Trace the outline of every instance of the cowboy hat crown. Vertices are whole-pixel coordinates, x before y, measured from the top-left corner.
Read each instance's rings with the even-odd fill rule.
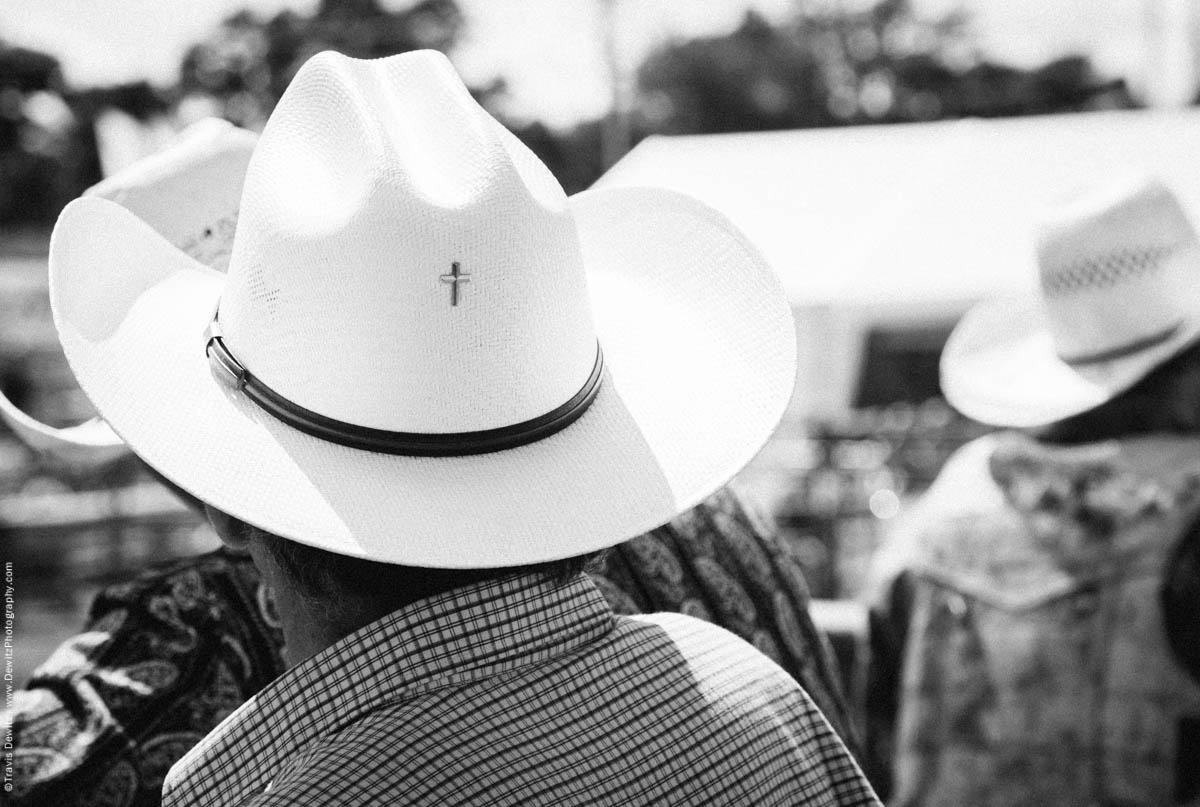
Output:
[[[1079,369],[1137,353],[1165,341],[1194,322],[1192,301],[1200,266],[1200,244],[1181,205],[1169,189],[1158,180],[1146,177],[1117,183],[1047,212],[1039,222],[1037,246],[1040,288],[1056,350],[1063,362]]]
[[[263,383],[302,408],[354,426],[405,433],[466,433],[505,428],[539,418],[568,402],[585,386],[598,362],[580,246],[564,192],[543,165],[473,100],[443,55],[421,51],[386,60],[359,61],[324,52],[305,63],[266,126],[247,173],[240,220],[219,317],[226,347]]]

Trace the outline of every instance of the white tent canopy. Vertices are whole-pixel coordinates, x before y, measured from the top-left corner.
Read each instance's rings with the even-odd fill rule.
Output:
[[[598,186],[656,184],[689,193],[723,211],[757,243],[780,274],[795,304],[959,300],[1031,288],[1034,277],[1031,225],[1040,208],[1127,169],[1158,173],[1195,210],[1200,208],[1200,110],[1162,112],[1131,111],[744,134],[647,138],[606,174]]]
[[[1032,226],[1043,207],[1128,171],[1159,174],[1192,211],[1200,213],[1200,110],[1122,111],[1034,117],[704,136],[650,137],[637,146],[599,181],[598,186],[649,185],[673,188],[698,197],[728,215],[760,247],[782,278],[797,313],[801,360],[796,414],[844,411],[857,380],[864,332],[877,325],[949,323],[981,297],[1028,291],[1036,284]]]

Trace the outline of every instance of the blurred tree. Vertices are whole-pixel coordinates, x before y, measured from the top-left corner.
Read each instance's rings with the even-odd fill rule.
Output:
[[[19,47],[7,47],[0,41],[0,86],[24,93],[39,91],[61,91],[63,87],[61,70],[57,59],[47,54]]]
[[[87,145],[75,111],[64,97],[64,83],[58,61],[50,55],[28,49],[7,46],[0,40],[0,225],[13,226],[52,220],[62,206],[85,187],[89,178]]]
[[[423,48],[450,50],[462,30],[463,18],[454,0],[423,0],[403,10],[389,11],[376,0],[322,0],[311,17],[286,10],[266,21],[245,10],[225,20],[208,38],[189,49],[182,63],[181,91],[215,100],[222,114],[236,124],[259,129],[301,64],[311,55],[329,48],[357,58],[375,58]]]
[[[638,94],[629,127],[634,141],[649,133],[708,133],[977,116],[1010,115],[1135,104],[1120,81],[1100,82],[1084,57],[1067,57],[1030,72],[971,58],[962,15],[925,18],[915,13],[910,0],[880,0],[851,8],[831,0],[805,0],[788,21],[778,26],[751,12],[731,34],[666,44],[651,54],[638,71]],[[244,10],[230,17],[184,56],[179,87],[165,90],[138,83],[72,93],[65,89],[57,61],[46,54],[0,45],[0,222],[46,220],[100,175],[91,122],[103,109],[114,106],[142,120],[168,112],[183,101],[198,101],[205,110],[251,128],[260,128],[301,63],[319,50],[332,49],[365,59],[421,48],[452,50],[466,24],[455,0],[420,0],[401,10],[386,9],[379,0],[321,0],[310,15],[286,10],[266,19]],[[569,193],[589,186],[602,172],[602,118],[562,131],[537,122],[510,125],[550,167]],[[471,88],[476,98],[503,120],[504,81]]]
[[[748,13],[740,27],[731,34],[668,44],[654,52],[639,69],[639,128],[661,133],[712,133],[821,126],[837,122],[829,110],[829,83],[821,76],[821,64],[812,44],[771,25],[757,13]]]
[[[189,49],[182,63],[181,93],[191,99],[202,98],[214,103],[218,113],[239,125],[260,129],[301,64],[313,54],[329,48],[358,58],[375,58],[421,48],[451,51],[464,29],[464,18],[454,0],[422,0],[403,10],[387,10],[376,0],[322,0],[310,17],[286,10],[265,21],[245,10],[228,18],[208,38]],[[600,155],[600,122],[588,121],[564,133],[539,123],[510,123],[510,128],[546,162],[569,193],[589,186],[603,171]],[[503,120],[502,106],[507,86],[501,78],[470,89],[477,100]]]
[[[914,121],[971,116],[991,117],[1137,105],[1120,80],[1101,81],[1086,58],[1070,55],[1031,72],[982,60],[972,54],[962,13],[926,18],[915,13],[910,0],[883,0],[849,11],[844,4],[812,1],[800,4],[791,19],[775,27],[751,11],[738,29],[727,35],[670,43],[653,52],[638,72],[639,99],[635,127],[640,133],[696,133],[765,130],[846,124]]]
[[[0,225],[43,225],[53,221],[63,206],[101,178],[93,121],[104,109],[117,108],[142,121],[168,112],[174,102],[174,93],[153,87],[144,81],[78,91],[66,87],[58,61],[50,55],[22,48],[8,47],[0,41]]]
[[[509,124],[509,128],[543,161],[555,176],[568,194],[588,188],[604,171],[602,140],[603,119],[582,122],[566,130],[555,130],[540,122],[525,124]]]

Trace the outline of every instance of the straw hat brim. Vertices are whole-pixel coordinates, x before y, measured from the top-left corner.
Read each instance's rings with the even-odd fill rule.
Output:
[[[247,165],[258,135],[216,118],[205,118],[187,127],[160,151],[139,160],[88,189],[84,195],[110,199],[137,214],[174,243],[188,243],[194,253],[208,254],[210,263],[226,252],[227,242],[215,236],[210,240],[199,236],[203,228],[214,229],[231,220],[235,214]],[[97,467],[129,454],[128,446],[98,417],[64,428],[48,425],[27,414],[0,392],[0,418],[18,438],[35,451],[78,466]]]
[[[21,410],[0,392],[0,420],[23,442],[36,451],[75,464],[100,465],[128,454],[128,447],[100,418],[93,418],[73,426],[58,428],[41,422]]]
[[[190,259],[121,207],[101,199],[79,199],[65,209],[55,229],[50,252],[51,302],[64,351],[82,388],[114,431],[146,462],[189,493],[227,513],[284,537],[346,555],[417,566],[463,568],[527,564],[577,555],[623,541],[665,522],[727,482],[766,442],[786,407],[794,385],[796,349],[792,320],[780,284],[759,254],[723,216],[686,196],[658,189],[629,188],[584,192],[569,200],[580,235],[596,326],[608,366],[600,393],[583,418],[549,438],[516,449],[468,457],[422,458],[377,454],[325,442],[289,427],[213,379],[202,338],[223,287],[225,276]]]
[[[1108,361],[1073,366],[1063,361],[1057,354],[1043,304],[1037,294],[984,301],[974,306],[958,323],[947,342],[941,357],[941,389],[951,405],[968,417],[990,425],[1023,428],[1043,426],[1100,406],[1131,387],[1154,369],[1200,337],[1200,311],[1169,337],[1151,346]]]

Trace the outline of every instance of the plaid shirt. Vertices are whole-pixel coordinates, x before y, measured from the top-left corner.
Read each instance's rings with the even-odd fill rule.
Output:
[[[438,804],[767,804],[878,805],[855,762],[806,694],[780,668],[730,633],[686,616],[617,617],[586,577],[561,585],[526,575],[460,589],[407,607],[371,624],[296,666],[238,709],[171,769],[163,788],[165,806],[189,805]]]

